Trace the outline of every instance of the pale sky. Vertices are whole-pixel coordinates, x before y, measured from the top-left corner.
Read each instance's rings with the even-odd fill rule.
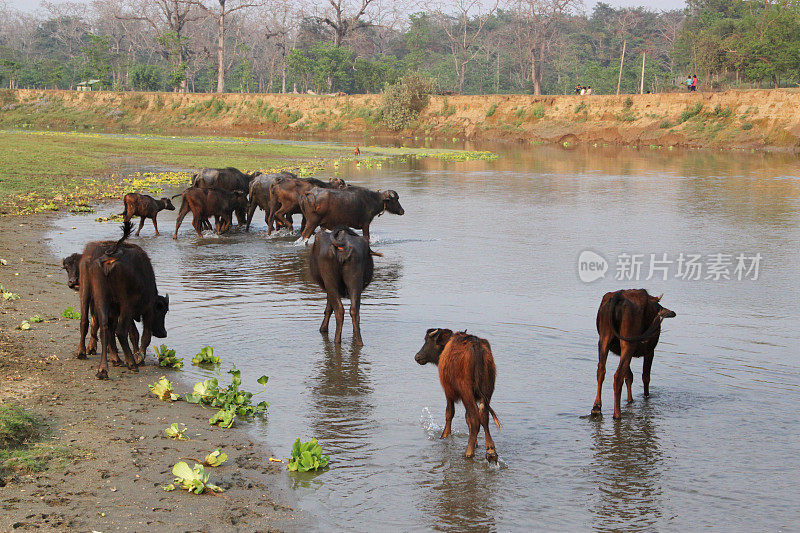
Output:
[[[644,6],[656,10],[664,10],[679,9],[685,7],[685,0],[604,0],[609,4],[616,7],[631,6]],[[5,3],[13,7],[30,11],[35,11],[39,6],[41,0],[0,0],[0,4]],[[598,0],[584,0],[586,11],[590,13],[597,1]],[[50,0],[55,3],[59,3],[66,0]],[[82,1],[88,3],[89,0],[71,0],[74,1]]]

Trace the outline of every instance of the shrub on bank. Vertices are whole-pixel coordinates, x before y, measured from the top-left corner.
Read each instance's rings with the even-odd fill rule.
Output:
[[[383,121],[389,129],[396,131],[405,129],[415,121],[423,109],[428,105],[434,85],[433,80],[416,74],[408,74],[392,85],[387,85],[383,93],[383,104],[382,111]]]

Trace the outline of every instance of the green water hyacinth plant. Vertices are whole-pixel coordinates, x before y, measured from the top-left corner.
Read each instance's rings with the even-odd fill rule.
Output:
[[[169,349],[166,345],[162,344],[161,346],[155,349],[155,351],[158,357],[159,366],[166,368],[181,369],[183,364],[183,358],[176,358],[176,353],[174,349]]]
[[[207,346],[202,348],[199,353],[194,356],[192,360],[192,364],[197,365],[217,365],[221,364],[221,358],[214,355],[214,347]]]
[[[183,424],[173,423],[165,429],[165,432],[168,437],[177,440],[188,440],[185,434],[186,430],[186,426]]]
[[[252,401],[253,395],[265,392],[266,388],[256,394],[241,389],[241,372],[234,366],[228,373],[232,376],[230,384],[223,388],[216,377],[195,384],[192,393],[186,394],[185,400],[190,403],[199,403],[220,410],[208,421],[212,425],[218,425],[224,428],[231,428],[237,416],[241,418],[263,413],[269,406],[268,402],[262,401],[254,405]],[[262,376],[256,381],[263,386],[268,382],[268,376]],[[221,380],[221,375],[217,369],[217,374]]]
[[[162,487],[167,491],[175,490],[176,486],[196,494],[201,494],[207,491],[219,492],[223,492],[222,488],[209,482],[209,477],[205,470],[204,466],[196,463],[191,469],[186,462],[180,461],[174,465],[172,472],[175,477],[172,484]]]
[[[81,314],[79,312],[75,311],[73,307],[70,306],[65,309],[62,313],[62,317],[66,318],[71,319],[79,320],[81,318]]]
[[[179,399],[179,395],[173,392],[173,384],[163,375],[157,382],[149,386],[151,392],[163,401],[174,401]]]
[[[329,460],[329,456],[322,454],[322,448],[314,437],[309,442],[303,443],[297,438],[292,448],[291,457],[287,465],[287,470],[300,472],[315,471],[327,467]]]

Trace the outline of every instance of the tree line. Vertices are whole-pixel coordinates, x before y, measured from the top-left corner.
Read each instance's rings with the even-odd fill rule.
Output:
[[[563,94],[573,91],[576,85],[591,86],[594,94],[677,91],[688,75],[697,74],[704,89],[734,86],[796,86],[800,76],[800,0],[687,0],[687,9],[657,12],[640,7],[615,8],[601,1],[587,14],[581,0],[431,0],[425,3],[384,0],[332,0],[310,3],[300,0],[94,0],[90,3],[44,3],[37,13],[19,11],[0,3],[0,87],[73,89],[81,83],[92,82],[95,88],[145,91],[376,93],[411,72],[433,80],[437,91],[469,94],[506,93]]]

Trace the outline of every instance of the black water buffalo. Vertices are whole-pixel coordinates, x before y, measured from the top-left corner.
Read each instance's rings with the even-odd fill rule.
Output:
[[[386,211],[399,215],[404,215],[404,210],[400,204],[398,194],[392,190],[383,192],[370,190],[365,188],[352,186],[339,190],[315,188],[300,197],[300,207],[303,215],[307,221],[301,236],[306,242],[314,232],[317,227],[328,229],[341,225],[353,228],[362,229],[364,238],[369,242],[369,226],[374,218]]]
[[[192,224],[198,235],[202,238],[202,231],[207,225],[207,219],[212,216],[215,218],[216,233],[221,234],[229,230],[232,224],[232,213],[237,210],[246,210],[247,204],[247,196],[239,191],[230,192],[222,189],[200,188],[189,188],[182,193],[182,203],[177,218],[175,232],[172,238],[177,239],[177,232],[185,216],[191,211],[193,216]]]
[[[315,178],[291,178],[279,177],[274,180],[270,190],[270,212],[268,220],[269,229],[267,233],[271,233],[273,222],[275,218],[282,227],[292,228],[291,215],[301,213],[299,202],[302,195],[316,187],[324,189],[343,189],[348,187],[342,178],[331,178],[327,183]],[[301,224],[301,232],[305,225],[305,216]]]
[[[212,188],[226,190],[232,192],[238,191],[247,195],[249,191],[251,182],[260,172],[255,172],[251,174],[244,173],[232,167],[214,169],[210,168],[203,168],[197,173],[193,175],[191,183],[193,187],[204,188]],[[246,220],[247,206],[243,208],[235,210],[239,226],[243,225]]]
[[[134,216],[140,216],[140,223],[136,235],[138,236],[147,218],[152,219],[156,235],[159,235],[156,218],[158,214],[161,210],[175,210],[174,206],[169,198],[162,198],[158,200],[148,195],[136,193],[128,193],[123,197],[124,206],[123,217],[125,222],[129,221]]]
[[[255,177],[250,184],[246,231],[248,231],[255,211],[257,207],[261,208],[265,213],[265,220],[271,233],[274,224],[270,218],[270,188],[277,178],[297,179],[296,175],[287,171],[283,172],[267,174],[260,174]],[[288,219],[291,226],[291,214]]]
[[[455,412],[455,403],[461,401],[466,409],[466,418],[469,429],[469,438],[465,457],[473,457],[477,443],[477,438],[481,425],[484,429],[487,461],[497,462],[498,458],[493,440],[489,431],[489,414],[500,430],[500,423],[490,403],[495,388],[496,368],[490,345],[487,340],[462,332],[453,333],[450,329],[427,329],[424,345],[415,356],[416,362],[421,365],[432,363],[438,366],[440,382],[447,400],[445,425],[441,438],[447,438],[451,432],[451,425]]]
[[[90,262],[95,260],[116,244],[116,241],[92,241],[85,245],[83,253],[74,253],[62,260],[62,267],[66,270],[68,278],[68,286],[77,292],[80,286],[80,268],[85,269]],[[95,316],[91,314],[90,323],[90,339],[88,348],[85,343],[87,331],[82,327],[79,349],[77,355],[77,359],[85,359],[87,355],[95,354],[98,342],[98,323]],[[118,352],[115,340],[112,336],[109,340],[109,347],[110,358],[115,366],[121,363],[118,357]],[[129,335],[135,354],[139,354],[139,333],[135,326],[129,330]],[[141,250],[138,246],[124,242],[122,246],[134,248]]]
[[[137,364],[141,364],[152,336],[163,338],[168,334],[163,323],[169,307],[169,297],[158,295],[154,272],[148,256],[141,248],[122,245],[132,232],[132,224],[128,222],[123,225],[123,237],[109,248],[105,248],[100,256],[86,263],[86,268],[81,268],[79,275],[79,288],[81,299],[81,333],[86,331],[90,309],[97,321],[100,334],[101,358],[97,373],[98,379],[106,379],[108,375],[108,348],[111,335],[116,335],[124,353],[126,366],[133,371],[138,371]],[[143,327],[142,331],[139,361],[135,359],[127,340],[130,331],[135,328],[133,321],[137,317],[141,317]],[[85,252],[82,261],[90,258]]]
[[[609,350],[620,356],[619,366],[614,376],[614,419],[621,417],[621,399],[623,380],[627,385],[628,403],[633,402],[632,391],[633,374],[630,367],[632,357],[644,357],[642,376],[645,396],[649,396],[649,387],[651,366],[661,330],[662,319],[675,317],[676,313],[660,305],[661,296],[657,297],[649,295],[645,289],[631,289],[605,293],[597,313],[596,325],[599,336],[599,360],[597,370],[597,395],[591,412],[596,415],[601,413],[601,390],[605,374],[606,362]]]
[[[360,329],[360,311],[361,293],[372,281],[374,266],[372,255],[382,256],[370,249],[368,243],[349,228],[342,226],[336,228],[330,233],[324,231],[319,233],[313,244],[309,257],[309,265],[312,278],[327,294],[327,303],[323,320],[319,331],[327,334],[331,313],[335,313],[336,321],[335,343],[341,343],[344,314],[344,308],[340,298],[348,296],[351,302],[350,311],[353,327],[353,342],[357,345],[363,345]]]

